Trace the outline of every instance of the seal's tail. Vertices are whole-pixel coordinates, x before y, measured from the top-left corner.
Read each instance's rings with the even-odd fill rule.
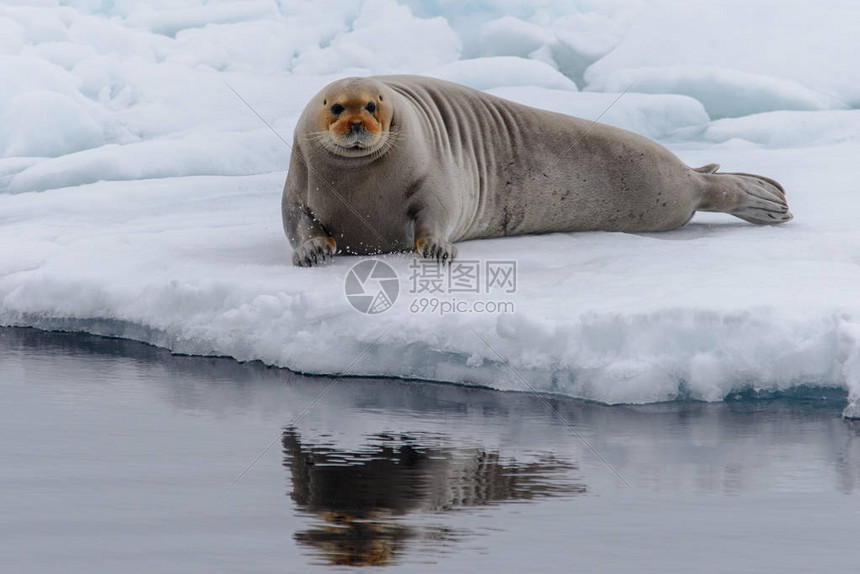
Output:
[[[792,219],[787,202],[784,188],[777,181],[760,175],[744,173],[718,173],[706,171],[699,171],[705,173],[712,183],[699,209],[706,211],[719,211],[728,213],[751,223],[765,225],[784,223]]]

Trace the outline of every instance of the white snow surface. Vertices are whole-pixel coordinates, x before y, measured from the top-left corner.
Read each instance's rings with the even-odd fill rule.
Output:
[[[675,1],[601,2],[586,0],[479,2],[369,0],[228,2],[43,0],[0,5],[0,324],[79,330],[138,339],[182,353],[227,355],[313,373],[393,376],[479,384],[505,390],[550,392],[610,403],[682,399],[719,400],[739,392],[805,392],[805,388],[836,387],[848,390],[847,416],[860,416],[860,199],[856,165],[860,152],[860,73],[853,63],[860,48],[860,6],[850,1],[717,0],[706,4]],[[509,312],[414,312],[423,295],[409,292],[414,255],[383,255],[400,276],[400,296],[392,309],[371,317],[352,309],[343,292],[346,275],[359,258],[343,257],[320,269],[294,269],[281,227],[279,203],[294,123],[311,95],[336,77],[379,73],[417,73],[452,79],[523,103],[610,123],[662,141],[692,166],[718,161],[725,170],[767,174],[785,185],[795,220],[781,227],[757,227],[721,214],[699,215],[681,230],[656,234],[579,233],[483,240],[459,245],[462,261],[516,260],[516,293],[441,294],[444,303],[512,302]]]

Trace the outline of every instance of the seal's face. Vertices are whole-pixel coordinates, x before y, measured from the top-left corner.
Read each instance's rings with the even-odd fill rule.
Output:
[[[336,82],[328,87],[322,95],[318,105],[317,119],[320,128],[319,141],[325,149],[340,156],[349,157],[364,157],[385,152],[393,141],[390,128],[391,120],[391,105],[383,93],[382,86],[373,81],[359,78],[352,78]]]

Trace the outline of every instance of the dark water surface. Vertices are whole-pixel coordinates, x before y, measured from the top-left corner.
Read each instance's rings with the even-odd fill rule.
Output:
[[[821,572],[838,568],[854,571],[860,520],[860,425],[840,419],[845,395],[830,396],[813,389],[796,398],[610,407],[563,399],[548,400],[561,419],[534,395],[410,381],[349,379],[338,381],[222,359],[173,356],[167,351],[128,341],[23,329],[0,329],[0,553],[3,572],[307,572],[375,565],[392,571],[595,572]]]

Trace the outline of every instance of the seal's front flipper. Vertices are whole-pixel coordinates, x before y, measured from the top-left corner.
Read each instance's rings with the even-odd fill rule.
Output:
[[[328,258],[333,257],[336,252],[336,242],[333,237],[327,236],[315,236],[302,243],[293,252],[292,260],[294,265],[304,267],[309,267],[321,264]]]
[[[453,244],[438,237],[419,237],[415,242],[415,252],[423,258],[434,259],[443,264],[452,260],[457,256],[458,250]]]
[[[427,259],[434,259],[443,264],[452,260],[457,256],[457,249],[449,239],[450,235],[446,230],[452,227],[447,223],[451,215],[440,201],[428,201],[429,192],[424,194],[419,193],[415,195],[415,205],[409,209],[413,215],[414,227],[414,250],[420,256]]]

